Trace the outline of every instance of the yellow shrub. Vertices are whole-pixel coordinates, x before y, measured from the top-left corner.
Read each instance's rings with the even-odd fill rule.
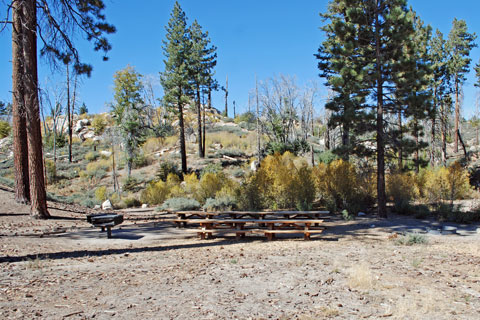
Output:
[[[146,140],[147,141],[143,144],[142,148],[145,154],[150,154],[158,151],[161,150],[163,145],[162,140],[163,139],[155,137],[151,137]]]
[[[107,122],[104,117],[103,115],[98,114],[96,115],[95,115],[92,121],[92,126],[94,130],[95,135],[99,135],[103,134],[104,131],[107,126]]]
[[[195,194],[195,199],[201,203],[204,203],[206,199],[210,198],[214,198],[217,192],[221,190],[225,182],[226,178],[223,173],[214,173],[206,172],[202,177],[199,182],[197,191]]]
[[[426,171],[425,176],[424,195],[427,200],[433,202],[437,202],[441,200],[452,200],[461,199],[468,195],[470,189],[469,176],[468,171],[461,166],[457,161],[447,168],[441,167],[434,170],[430,169]]]
[[[102,202],[106,200],[107,198],[107,190],[106,186],[100,186],[102,187],[98,187],[95,191],[95,197],[98,201],[102,201]]]
[[[313,169],[313,179],[318,193],[320,197],[327,205],[331,211],[335,211],[345,209],[351,214],[356,214],[356,211],[361,210],[370,200],[371,195],[374,194],[372,186],[365,185],[372,182],[373,175],[367,175],[363,177],[357,174],[355,166],[348,162],[340,159],[333,161],[327,165],[321,163]]]
[[[387,176],[387,196],[396,203],[399,203],[405,201],[409,201],[418,197],[419,195],[419,190],[416,184],[416,180],[415,176],[410,173],[394,173]]]
[[[147,187],[141,194],[141,203],[147,203],[151,205],[158,205],[162,203],[167,199],[170,194],[170,189],[165,181],[159,180],[160,181],[150,183]]]

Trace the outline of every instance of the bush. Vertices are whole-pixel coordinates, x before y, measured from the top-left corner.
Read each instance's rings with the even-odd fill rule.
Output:
[[[135,177],[133,176],[129,176],[124,182],[123,189],[127,191],[130,191],[135,189],[135,188],[139,183],[138,179]]]
[[[137,207],[141,206],[141,202],[137,199],[133,197],[131,197],[123,199],[123,201],[127,209],[128,208]]]
[[[371,175],[363,177],[356,172],[356,168],[349,162],[340,159],[334,161],[327,165],[321,163],[313,169],[313,177],[316,189],[321,199],[326,205],[329,210],[334,212],[337,211],[347,210],[349,214],[354,215],[361,210],[366,210],[373,196],[370,192],[372,192],[372,187],[365,187],[364,184],[371,184],[375,185],[371,179],[375,176]]]
[[[55,144],[57,148],[60,148],[64,147],[67,143],[67,138],[65,134],[64,133],[60,133],[58,132],[55,137]],[[44,136],[44,144],[47,148],[52,149],[53,149],[54,143],[54,136],[53,132],[48,132],[46,136]]]
[[[223,170],[223,168],[221,164],[219,163],[211,163],[209,164],[201,170],[200,177],[203,177],[206,173],[210,173],[217,174],[222,172]]]
[[[215,198],[208,198],[202,208],[205,210],[210,211],[227,211],[232,210],[236,208],[236,201],[234,197],[226,195],[227,196],[218,197],[214,199]]]
[[[133,168],[136,169],[141,168],[147,166],[151,163],[151,159],[150,159],[143,154],[138,154],[133,160]]]
[[[186,198],[181,197],[177,198],[171,198],[165,201],[160,208],[160,209],[165,210],[173,210],[177,211],[190,210],[196,210],[200,208],[200,204],[197,200]]]
[[[95,197],[98,201],[102,202],[106,201],[107,197],[107,190],[106,186],[100,186],[102,187],[98,187],[95,191]]]
[[[90,161],[88,162],[96,161],[100,156],[99,152],[91,151],[89,152],[85,155],[85,160]]]
[[[100,136],[98,135],[102,135],[105,130],[107,126],[107,122],[104,117],[105,116],[101,115],[97,114],[98,115],[95,115],[92,121],[92,125],[95,135]]]
[[[311,174],[311,170],[306,163],[294,164],[294,157],[292,153],[287,152],[283,155],[276,154],[273,156],[267,156],[263,161],[258,171],[246,177],[242,185],[236,191],[236,195],[239,207],[243,209],[260,209],[264,208],[279,209],[295,208],[301,207],[306,208],[310,208],[315,196],[314,183]]]
[[[149,137],[142,146],[142,148],[145,154],[150,154],[159,151],[162,147],[162,138],[154,137]]]
[[[265,146],[265,150],[266,154],[271,155],[278,153],[279,154],[283,154],[287,152],[297,155],[298,154],[303,153],[309,150],[309,144],[304,140],[300,140],[296,140],[291,142],[284,143],[280,142],[270,142]]]
[[[166,181],[169,174],[174,174],[180,177],[181,174],[176,164],[170,161],[165,161],[160,163],[159,167],[156,174],[156,178],[163,181]]]
[[[235,158],[236,157],[244,157],[245,155],[246,154],[242,151],[237,149],[222,149],[217,151],[217,155],[220,156],[226,156]]]
[[[216,173],[218,174],[208,172],[203,175],[198,184],[198,188],[194,194],[194,198],[201,203],[205,203],[206,199],[210,198],[214,198],[217,192],[221,190],[227,178],[221,173]]]
[[[409,173],[394,173],[387,176],[387,196],[394,202],[395,210],[398,214],[408,214],[410,208],[408,204],[412,200],[418,197],[420,193],[418,188],[416,184],[416,177]]]
[[[337,155],[335,155],[332,151],[328,150],[319,154],[318,158],[318,162],[323,163],[328,165],[329,164],[335,160],[339,159]]]
[[[11,128],[10,124],[6,121],[0,121],[0,139],[2,139],[6,137],[10,134]]]
[[[165,181],[159,180],[155,182],[150,183],[147,187],[142,193],[140,199],[142,203],[147,203],[151,205],[157,205],[161,204],[168,198],[172,195],[177,196],[181,195],[183,191],[180,187],[180,180],[178,176],[174,174],[170,174]]]
[[[52,160],[45,160],[45,167],[48,183],[53,183],[56,181],[57,177],[56,165],[54,161]]]
[[[468,195],[470,190],[469,175],[467,170],[461,167],[460,162],[456,162],[447,168],[443,167],[435,169],[430,169],[425,172],[424,177],[424,195],[427,200],[431,202],[438,202],[442,200],[448,200],[452,201],[457,199],[461,199]]]
[[[396,240],[396,244],[409,246],[417,244],[427,244],[428,240],[426,236],[416,233],[408,233],[405,235],[400,237]]]

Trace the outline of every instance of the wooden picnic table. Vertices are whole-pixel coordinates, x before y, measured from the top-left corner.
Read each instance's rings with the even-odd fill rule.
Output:
[[[323,220],[315,219],[192,219],[181,222],[196,223],[200,226],[196,231],[201,238],[202,239],[212,236],[213,233],[218,231],[223,233],[227,232],[231,232],[235,233],[237,238],[244,237],[246,233],[262,233],[266,236],[268,240],[273,240],[278,233],[303,233],[305,241],[309,239],[312,233],[321,233],[324,229],[311,229],[312,225],[317,225],[323,222]],[[260,226],[266,226],[266,229],[247,229],[245,228],[247,224],[257,224]],[[230,229],[221,228],[226,226]]]

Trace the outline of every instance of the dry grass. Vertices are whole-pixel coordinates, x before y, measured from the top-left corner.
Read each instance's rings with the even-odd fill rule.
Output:
[[[256,137],[255,133],[248,133],[241,137],[236,134],[228,132],[216,132],[212,133],[208,133],[206,136],[206,147],[208,148],[212,146],[212,144],[221,144],[225,148],[232,148],[239,149],[246,152],[252,152],[256,142]]]
[[[350,269],[349,274],[348,284],[351,289],[368,290],[373,288],[374,281],[372,273],[370,267],[366,263],[362,263],[354,266]]]

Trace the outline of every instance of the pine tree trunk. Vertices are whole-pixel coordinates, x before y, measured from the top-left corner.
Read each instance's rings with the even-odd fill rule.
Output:
[[[379,217],[386,218],[387,216],[385,185],[385,165],[384,150],[383,113],[383,81],[382,70],[380,29],[379,12],[378,14],[379,6],[379,0],[376,0],[375,27],[376,55],[376,66],[377,98],[377,127],[376,131],[377,135],[377,186],[378,208],[378,213]]]
[[[67,110],[68,128],[69,142],[68,144],[69,160],[70,164],[72,161],[72,137],[71,116],[71,112],[70,91],[70,82],[69,69],[69,65],[67,62],[66,67],[67,87]],[[62,129],[63,131],[63,126]]]
[[[458,153],[458,141],[459,137],[458,136],[460,112],[459,97],[459,86],[458,81],[459,80],[455,79],[455,128],[454,147],[454,153]]]
[[[225,117],[228,117],[228,92],[229,94],[228,89],[228,76],[227,74],[226,81],[225,98],[225,109],[224,113]]]
[[[187,162],[186,154],[185,133],[184,123],[183,112],[183,106],[181,102],[181,94],[178,98],[178,109],[180,137],[180,144],[182,172],[185,174],[187,173]],[[182,88],[180,88],[179,92],[181,93],[182,92]]]
[[[438,88],[434,87],[434,94],[433,92],[434,102],[433,109],[431,119],[431,135],[430,156],[430,165],[433,167],[435,164],[435,142],[436,128],[435,124],[436,124],[437,103],[437,89]]]
[[[28,172],[28,148],[26,126],[26,116],[24,100],[24,66],[22,30],[22,24],[23,16],[22,9],[18,1],[14,1],[12,4],[13,22],[12,27],[12,65],[13,69],[12,76],[13,93],[12,97],[13,147],[14,160],[15,182],[15,198],[16,202],[25,204],[30,202],[30,192]]]
[[[37,53],[36,34],[37,21],[36,16],[36,0],[24,0],[24,15],[25,19],[24,28],[24,41],[25,71],[25,99],[27,126],[28,154],[31,204],[31,215],[37,218],[45,219],[50,217],[47,207],[44,175],[43,156],[38,93]]]
[[[256,127],[257,135],[257,159],[259,164],[260,164],[261,158],[261,144],[260,125],[260,121],[259,106],[259,102],[258,85],[257,78],[255,75],[255,79],[256,87],[255,89],[256,93],[256,123],[257,129]]]
[[[442,147],[442,162],[445,167],[447,164],[447,118],[445,105],[442,105],[441,119],[441,123]]]
[[[418,120],[416,119],[414,119],[414,130],[415,148],[414,158],[415,164],[415,171],[418,175],[419,169],[419,135]]]
[[[399,171],[402,171],[403,169],[403,147],[402,143],[403,137],[403,133],[402,114],[400,110],[398,113],[398,118],[399,136],[398,163],[398,167]]]
[[[203,107],[203,133],[202,137],[203,141],[202,143],[203,151],[204,156],[206,153],[206,115],[205,104]],[[212,107],[211,88],[209,88],[208,95],[208,105],[210,111]]]
[[[345,148],[346,152],[344,155],[344,159],[347,161],[349,160],[349,156],[351,151],[350,148],[350,127],[349,123],[345,121],[342,126],[342,146]]]
[[[204,158],[205,156],[203,150],[202,128],[201,109],[200,92],[200,88],[197,84],[196,93],[196,99],[197,119],[198,127],[197,132],[198,138],[197,136],[198,144],[198,154],[200,158]]]

